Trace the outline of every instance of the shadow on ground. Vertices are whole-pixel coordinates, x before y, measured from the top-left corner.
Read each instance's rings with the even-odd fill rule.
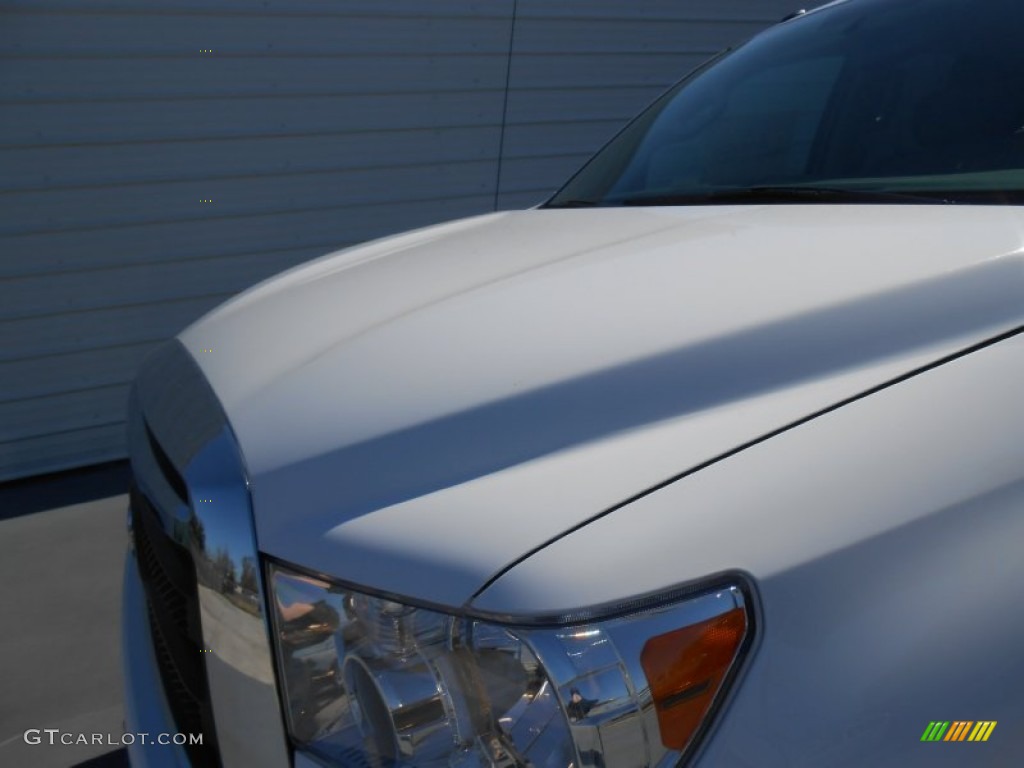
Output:
[[[116,746],[123,729],[122,688],[120,662],[120,618],[121,584],[127,536],[125,528],[128,478],[127,463],[119,462],[92,468],[0,485],[0,606],[4,607],[0,642],[0,766],[40,768],[122,768],[128,765],[126,750],[92,742],[93,734],[109,735]],[[71,735],[88,734],[89,745],[25,741],[25,732],[52,728]]]
[[[126,493],[128,489],[130,474],[128,461],[119,461],[66,472],[4,483],[0,485],[0,520],[102,499]]]

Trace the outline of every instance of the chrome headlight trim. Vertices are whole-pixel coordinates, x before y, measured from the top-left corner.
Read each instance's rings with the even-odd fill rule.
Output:
[[[314,625],[325,636],[302,641],[283,637],[296,628],[275,614],[275,643],[281,688],[289,718],[300,717],[302,736],[290,730],[291,741],[299,753],[311,748],[320,760],[341,760],[340,764],[374,758],[353,757],[364,729],[351,722],[339,732],[341,720],[364,708],[346,687],[345,671],[355,666],[367,670],[365,684],[394,706],[375,707],[388,724],[387,712],[400,713],[402,698],[389,692],[414,657],[417,674],[430,676],[430,666],[444,667],[443,655],[466,654],[463,638],[478,632],[505,632],[534,657],[569,728],[566,740],[573,758],[566,765],[584,766],[634,764],[665,766],[681,764],[697,753],[750,655],[757,632],[757,603],[748,577],[734,572],[638,597],[553,616],[535,617],[485,615],[466,606],[455,609],[433,605],[349,583],[265,556],[265,576],[273,605],[280,611],[284,606],[275,595],[282,577],[308,592],[301,598],[286,598],[309,611],[313,603],[322,610]],[[738,614],[745,623],[722,674],[709,686],[684,686],[668,695],[650,682],[649,643]],[[377,647],[364,617],[356,617],[345,607],[354,595],[407,614],[428,613],[448,623],[447,645],[424,649],[412,646],[389,657],[390,649]],[[451,753],[454,764],[476,766],[481,759],[474,746],[499,737],[506,752],[515,755],[520,744],[497,728],[498,719],[467,742],[464,733]],[[314,680],[301,671],[291,656],[302,643],[315,644],[321,652],[317,697],[306,696]],[[698,719],[683,729],[664,709],[705,694]],[[399,761],[396,765],[449,765],[446,759],[409,750],[405,756]],[[459,720],[458,705],[444,705],[447,721],[438,720],[432,733]],[[447,691],[454,684],[441,669],[432,685],[438,691]],[[687,735],[677,743],[664,735],[667,726]],[[393,735],[401,729],[391,723],[383,728]],[[335,665],[338,679],[332,682],[328,667]],[[332,697],[355,703],[331,705]],[[499,761],[480,765],[521,765]],[[587,658],[583,668],[573,659]],[[479,709],[492,709],[484,699]],[[439,714],[443,697],[436,699]],[[335,605],[332,617],[326,606]],[[544,756],[531,754],[532,762]]]

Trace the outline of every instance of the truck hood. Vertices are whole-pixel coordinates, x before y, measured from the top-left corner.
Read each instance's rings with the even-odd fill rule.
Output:
[[[180,338],[206,374],[231,421],[248,467],[260,550],[351,583],[443,606],[464,605],[496,573],[588,519],[740,445],[1022,323],[1024,217],[1013,207],[866,206],[757,206],[529,211],[492,214],[409,233],[326,256],[251,289],[186,330]]]

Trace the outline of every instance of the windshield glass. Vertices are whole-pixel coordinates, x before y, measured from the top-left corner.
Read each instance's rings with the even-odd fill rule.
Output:
[[[1024,0],[851,0],[778,25],[679,83],[606,146],[547,205],[551,207],[687,204],[707,202],[1019,202],[1024,199],[1024,48],[1019,39],[1024,26]]]

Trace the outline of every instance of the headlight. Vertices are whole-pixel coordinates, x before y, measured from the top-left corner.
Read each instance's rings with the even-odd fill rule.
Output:
[[[297,748],[314,754],[327,763],[347,766],[449,768],[669,766],[677,764],[707,721],[749,639],[751,622],[743,592],[735,583],[673,601],[640,600],[607,618],[571,617],[561,626],[495,623],[472,617],[448,615],[368,595],[272,564],[268,569],[277,656],[289,731]]]

